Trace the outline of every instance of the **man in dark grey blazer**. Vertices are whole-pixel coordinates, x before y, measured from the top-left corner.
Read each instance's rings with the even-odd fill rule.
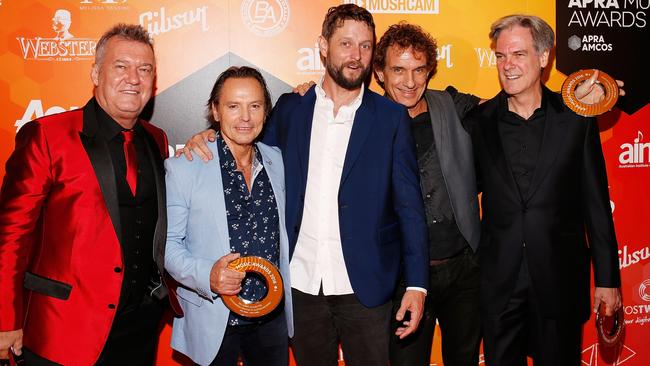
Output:
[[[411,130],[415,141],[429,236],[430,287],[421,324],[415,333],[403,339],[393,335],[390,345],[391,365],[429,365],[431,345],[437,318],[443,334],[443,356],[445,365],[477,365],[480,341],[479,290],[479,270],[476,251],[479,242],[480,224],[471,140],[460,121],[466,113],[481,102],[478,97],[460,93],[450,87],[445,91],[427,90],[427,85],[436,70],[436,42],[418,26],[405,23],[391,25],[377,44],[374,62],[375,76],[389,98],[407,107],[411,120]],[[401,282],[394,299],[400,299],[406,286]],[[394,323],[394,332],[401,324]],[[400,302],[395,302],[395,313]]]

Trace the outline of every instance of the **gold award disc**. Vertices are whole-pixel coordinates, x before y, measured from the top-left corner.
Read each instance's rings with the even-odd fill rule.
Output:
[[[267,295],[258,301],[252,302],[243,299],[237,295],[222,295],[221,297],[224,304],[232,311],[242,316],[250,318],[260,317],[268,314],[278,306],[283,296],[283,281],[281,275],[276,267],[272,263],[265,259],[254,256],[249,256],[245,257],[241,257],[229,263],[228,268],[243,272],[250,272],[258,274],[264,279],[267,289]]]
[[[580,70],[569,75],[562,85],[561,94],[566,105],[577,114],[589,117],[599,115],[611,110],[616,103],[619,95],[618,87],[614,79],[606,73],[600,71],[597,80],[598,85],[603,88],[605,96],[603,100],[594,104],[587,104],[579,101],[575,95],[575,91],[580,83],[589,79],[593,74],[593,70]]]

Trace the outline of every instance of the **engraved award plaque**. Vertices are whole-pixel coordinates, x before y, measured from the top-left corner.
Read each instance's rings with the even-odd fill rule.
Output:
[[[278,306],[283,297],[283,281],[281,275],[275,265],[263,258],[251,256],[241,257],[229,263],[228,268],[243,272],[251,272],[260,276],[265,282],[267,289],[267,293],[260,301],[251,302],[243,299],[237,295],[225,295],[221,296],[224,304],[232,311],[242,316],[250,318],[257,318],[268,314]]]
[[[611,110],[616,103],[619,95],[618,86],[613,78],[600,70],[597,80],[597,84],[603,89],[605,96],[603,100],[594,104],[583,103],[576,98],[575,93],[576,88],[583,82],[589,79],[593,74],[593,70],[580,70],[569,75],[562,85],[561,93],[565,104],[576,114],[589,117],[599,115]]]

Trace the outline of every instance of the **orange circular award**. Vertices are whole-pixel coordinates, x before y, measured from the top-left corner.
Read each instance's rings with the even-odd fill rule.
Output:
[[[262,299],[253,302],[243,299],[237,295],[221,295],[223,303],[232,311],[242,316],[250,318],[260,317],[268,314],[278,306],[283,296],[283,281],[281,275],[276,267],[272,263],[265,259],[254,256],[248,256],[246,257],[241,257],[229,263],[228,268],[241,272],[254,273],[260,276],[265,282],[267,289],[267,293]]]
[[[593,74],[594,70],[580,70],[569,75],[562,85],[561,93],[565,104],[576,114],[589,117],[599,115],[611,110],[617,101],[619,95],[618,86],[613,78],[604,72],[600,71],[596,82],[602,87],[605,95],[603,100],[594,104],[590,104],[584,103],[578,100],[575,95],[576,88],[583,82],[589,79]]]

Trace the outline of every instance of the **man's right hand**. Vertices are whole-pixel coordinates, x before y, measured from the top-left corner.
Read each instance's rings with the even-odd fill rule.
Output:
[[[212,129],[208,129],[204,131],[193,136],[188,140],[183,148],[176,151],[175,156],[179,157],[184,154],[187,160],[191,161],[193,160],[192,153],[193,152],[199,156],[202,160],[206,162],[213,159],[212,151],[207,147],[206,141],[214,142],[216,138],[216,131]]]
[[[17,330],[0,332],[0,359],[9,359],[9,350],[12,349],[15,355],[21,355],[22,351],[23,329],[19,329]]]
[[[311,81],[300,84],[293,88],[292,92],[300,94],[300,96],[304,96],[311,87],[316,84],[314,81]]]
[[[228,264],[240,257],[240,253],[231,253],[222,257],[216,262],[214,264],[211,270],[210,277],[210,286],[212,291],[220,295],[235,295],[241,291],[241,282],[245,276],[245,273],[228,268]]]

